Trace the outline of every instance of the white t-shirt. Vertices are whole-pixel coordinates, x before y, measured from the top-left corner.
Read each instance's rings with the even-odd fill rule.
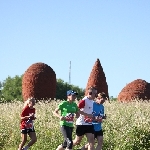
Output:
[[[78,105],[79,109],[85,113],[90,114],[94,113],[93,112],[93,103],[94,101],[87,98],[87,96],[86,96],[81,100],[80,100]],[[92,119],[91,119],[86,116],[80,114],[79,118],[76,120],[76,125],[92,125]]]

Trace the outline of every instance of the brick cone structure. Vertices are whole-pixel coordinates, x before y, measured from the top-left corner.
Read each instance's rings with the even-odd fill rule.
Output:
[[[90,74],[90,77],[89,77],[85,91],[85,95],[87,95],[88,91],[88,88],[92,86],[96,87],[97,88],[97,92],[99,93],[101,92],[105,92],[105,93],[109,99],[108,88],[108,86],[106,80],[105,74],[102,67],[99,59],[97,59]]]
[[[49,98],[53,99],[55,97],[56,91],[56,75],[52,68],[46,64],[42,63],[34,63],[36,64],[32,64],[25,72],[23,76],[22,83],[22,95],[24,100],[26,100],[30,97],[33,97],[39,100],[43,99],[47,99]]]
[[[121,91],[118,96],[118,101],[124,102],[125,101],[131,101],[136,98],[144,100],[146,100],[146,99],[150,100],[150,83],[146,82],[147,81],[140,79],[136,79],[138,80],[135,80],[126,85]]]

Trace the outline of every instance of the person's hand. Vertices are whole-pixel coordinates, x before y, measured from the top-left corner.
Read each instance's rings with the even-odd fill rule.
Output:
[[[66,119],[65,117],[61,116],[60,119],[62,121]]]
[[[107,118],[106,113],[103,117],[103,119],[106,119]]]
[[[34,117],[34,113],[30,114],[29,113],[29,118],[30,118]]]
[[[94,121],[98,121],[97,120],[96,116],[93,116],[92,120]]]
[[[80,114],[78,113],[76,113],[76,118],[79,118]]]
[[[102,117],[100,115],[97,119],[97,122],[102,122]]]

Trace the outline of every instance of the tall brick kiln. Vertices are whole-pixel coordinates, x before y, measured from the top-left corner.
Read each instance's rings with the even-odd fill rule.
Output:
[[[99,59],[97,59],[90,74],[87,84],[85,91],[85,95],[87,95],[87,89],[92,86],[95,86],[97,89],[98,93],[103,92],[105,92],[109,99],[108,88],[108,86],[106,80],[105,74],[102,67]]]

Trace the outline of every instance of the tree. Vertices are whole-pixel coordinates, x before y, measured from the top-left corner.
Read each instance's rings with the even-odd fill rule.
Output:
[[[77,92],[78,92],[78,94],[77,98],[80,99],[83,95],[84,97],[84,90],[80,88],[77,86],[71,85],[66,82],[63,82],[65,81],[61,79],[57,79],[56,90],[56,99],[62,99],[60,100],[68,98],[67,97],[66,92],[67,94],[67,90],[73,90]]]
[[[0,82],[0,90],[2,87],[2,82]]]
[[[14,99],[18,100],[22,100],[22,88],[21,90],[22,84],[22,75],[21,77],[17,75],[13,78],[12,79],[9,75],[8,78],[7,77],[5,81],[4,79],[3,86],[3,90],[2,88],[1,93],[4,99],[8,101],[14,100]]]
[[[3,97],[5,101],[9,101],[7,102],[14,100],[22,101],[22,79],[23,75],[20,76],[16,75],[16,76],[12,78],[13,77],[8,76],[4,82],[0,84],[1,87],[4,87],[1,89],[0,96],[1,97]],[[68,92],[66,91],[71,89],[76,91],[77,93],[78,91],[78,95],[77,98],[80,99],[83,95],[84,97],[84,90],[80,88],[77,86],[71,85],[66,82],[65,82],[61,79],[57,79],[56,88],[56,99],[61,99],[59,100],[67,99],[67,95],[65,94]]]
[[[0,82],[0,100],[2,95],[1,93],[2,83],[3,82]]]
[[[57,79],[56,88],[56,99],[66,99],[66,96],[67,84],[65,84],[64,80],[60,79]]]

